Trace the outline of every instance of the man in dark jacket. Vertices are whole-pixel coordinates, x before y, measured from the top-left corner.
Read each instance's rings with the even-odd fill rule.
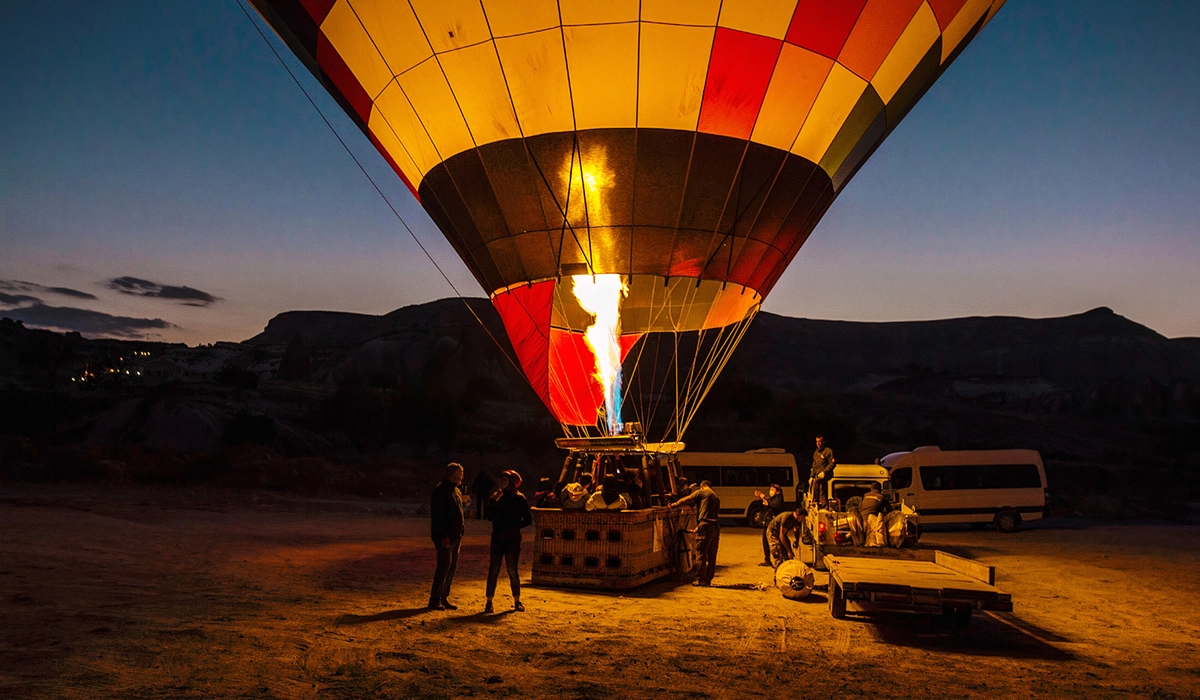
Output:
[[[433,491],[430,503],[431,535],[436,551],[436,568],[428,606],[432,610],[458,609],[447,600],[456,570],[459,550],[464,531],[464,522],[461,493],[459,487],[463,480],[463,467],[456,463],[450,463],[446,469],[445,477]]]
[[[826,446],[824,435],[818,435],[815,439],[815,449],[810,473],[809,488],[819,504],[824,504],[827,496],[824,492],[824,483],[831,476],[836,465],[832,449]]]
[[[699,562],[698,575],[693,585],[700,586],[710,586],[714,575],[720,536],[718,521],[720,509],[720,500],[712,489],[709,481],[705,480],[700,482],[699,486],[687,496],[675,501],[675,505],[697,503],[698,507],[697,546]]]

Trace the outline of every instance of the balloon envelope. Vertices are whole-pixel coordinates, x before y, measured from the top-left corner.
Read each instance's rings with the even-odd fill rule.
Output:
[[[1002,5],[1004,0],[451,0],[251,0],[258,10],[355,120],[432,217],[498,309],[525,375],[550,410],[566,426],[593,426],[603,399],[594,355],[581,336],[591,319],[570,293],[569,275],[620,274],[629,286],[621,311],[621,347],[631,385],[631,416],[649,426],[655,416],[677,439],[754,314],[840,190],[931,84]]]

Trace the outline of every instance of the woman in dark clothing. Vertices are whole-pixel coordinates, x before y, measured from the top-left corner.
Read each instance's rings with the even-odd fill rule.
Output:
[[[533,523],[528,502],[518,490],[522,478],[514,471],[509,470],[502,473],[499,480],[500,488],[491,495],[486,505],[485,516],[493,525],[490,547],[490,560],[487,580],[485,614],[494,613],[493,601],[502,559],[507,566],[515,611],[522,612],[525,608],[520,600],[520,584],[518,567],[521,545],[521,529]]]

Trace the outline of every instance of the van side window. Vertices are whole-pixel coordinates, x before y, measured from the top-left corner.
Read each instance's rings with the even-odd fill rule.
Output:
[[[903,489],[911,487],[913,480],[912,467],[904,467],[894,470],[891,474],[892,488],[896,490]]]
[[[690,484],[698,484],[702,481],[707,480],[714,486],[722,486],[721,467],[688,466],[684,466],[683,471],[684,475]]]
[[[1041,479],[1037,466],[1032,464],[1010,464],[988,465],[929,466],[919,467],[923,488],[928,491],[941,490],[1009,489],[1014,488],[1042,488]],[[895,471],[892,479],[896,479]]]

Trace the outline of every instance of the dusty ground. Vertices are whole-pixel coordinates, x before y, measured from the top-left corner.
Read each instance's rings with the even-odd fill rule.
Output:
[[[907,615],[832,620],[821,594],[793,603],[774,592],[742,587],[768,580],[769,570],[755,566],[761,554],[757,531],[725,528],[716,583],[730,587],[705,590],[664,582],[624,595],[527,588],[528,612],[481,616],[487,538],[483,523],[471,522],[454,591],[458,612],[424,612],[432,566],[426,521],[402,504],[403,517],[369,502],[248,501],[245,497],[158,491],[137,493],[57,488],[0,490],[0,697],[138,698],[279,697],[359,698],[472,696],[655,697],[958,697],[977,694],[1001,697],[1196,697],[1200,692],[1200,528],[1155,524],[1048,527],[1005,536],[991,532],[957,531],[928,533],[925,540],[997,565],[1000,586],[1013,594],[1015,613],[978,616],[966,631],[952,631],[931,618]],[[496,598],[501,611],[511,604],[504,592]]]

